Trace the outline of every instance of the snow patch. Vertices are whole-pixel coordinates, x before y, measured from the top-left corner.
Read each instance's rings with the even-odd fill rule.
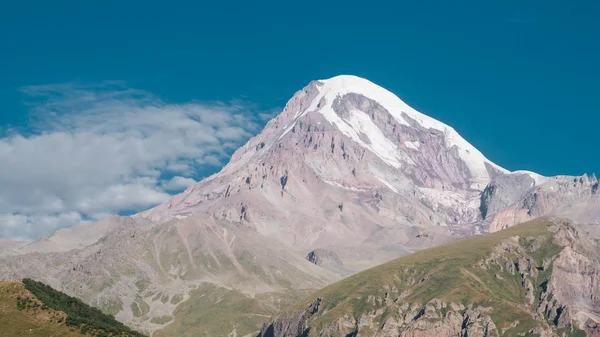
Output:
[[[413,149],[418,150],[420,146],[420,142],[418,141],[410,142],[412,141],[405,141],[404,143],[407,148],[409,148]]]
[[[357,192],[361,192],[368,191],[368,189],[354,187],[352,186],[347,186],[334,181],[331,181],[323,179],[324,182],[329,185],[341,188],[348,190]]]
[[[450,191],[441,191],[436,189],[420,187],[419,190],[428,200],[433,201],[437,204],[442,206],[446,208],[451,207],[458,206],[456,207],[466,206],[467,202],[464,197],[464,196],[458,193]]]
[[[295,127],[296,123],[296,121],[293,122],[291,126],[287,127],[284,131],[280,136],[278,139],[279,140],[280,140]]]
[[[478,193],[469,197],[452,191],[439,190],[431,188],[420,187],[419,191],[421,194],[421,198],[432,206],[434,210],[444,213],[449,211],[463,217],[479,214],[480,199]]]
[[[379,128],[374,123],[366,113],[356,109],[351,110],[349,118],[343,119],[336,114],[328,99],[328,103],[320,109],[321,113],[332,125],[335,124],[338,129],[345,135],[361,146],[368,149],[373,153],[379,157],[382,161],[395,168],[400,168],[403,162],[412,162],[407,156],[403,156],[402,153],[393,142],[386,138]],[[363,140],[365,136],[368,140],[368,143]],[[311,111],[310,107],[307,111]]]
[[[525,174],[530,176],[535,182],[535,186],[539,186],[549,181],[551,179],[549,178],[541,175],[534,172],[523,170],[519,170],[509,173],[510,174]]]
[[[395,193],[398,193],[398,190],[389,182],[377,176],[376,177],[377,179],[385,185],[391,190]]]

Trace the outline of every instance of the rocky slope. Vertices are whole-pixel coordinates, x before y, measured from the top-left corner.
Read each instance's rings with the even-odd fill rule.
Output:
[[[315,249],[307,254],[306,259],[310,262],[316,265],[331,271],[337,274],[345,276],[349,274],[338,255],[334,252],[330,250],[324,249]]]
[[[196,312],[174,310],[185,301],[196,303],[196,309],[211,305],[222,310],[232,304],[215,295],[226,291],[236,301],[245,302],[248,307],[229,311],[217,321],[208,326],[199,326],[207,336],[226,334],[236,329],[240,334],[255,331],[266,316],[280,309],[284,305],[335,280],[334,275],[289,252],[276,241],[265,246],[265,238],[251,229],[240,225],[192,215],[185,219],[172,221],[155,227],[136,226],[135,221],[123,217],[108,234],[86,248],[63,252],[21,254],[7,258],[0,264],[0,275],[7,279],[32,278],[45,281],[52,286],[115,315],[120,320],[147,332],[163,330],[169,325],[178,326],[181,322],[196,316]],[[198,335],[193,328],[183,331],[172,331],[170,335]]]
[[[579,228],[568,221],[556,218],[535,220],[501,232],[477,237],[437,248],[425,250],[360,273],[327,287],[280,315],[262,329],[259,337],[312,336],[517,336],[532,335],[551,336],[592,334],[600,321],[599,274],[600,245]]]
[[[28,244],[28,242],[24,241],[17,241],[0,238],[0,255],[5,255],[11,253],[16,249],[20,247],[24,246]]]

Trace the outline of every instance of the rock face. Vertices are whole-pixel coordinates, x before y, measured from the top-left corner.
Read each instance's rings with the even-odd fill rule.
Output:
[[[541,184],[537,183],[523,193],[523,188],[532,184],[520,185],[515,183],[518,176],[509,175],[510,178],[500,178],[497,180],[510,180],[510,182],[503,181],[504,187],[498,188],[494,183],[482,196],[482,209],[490,209],[494,211],[486,217],[487,226],[491,232],[497,231],[541,216],[552,215],[565,217],[591,225],[588,229],[595,236],[599,235],[598,229],[600,222],[600,196],[598,192],[598,182],[594,174],[591,178],[585,175],[579,177],[567,176],[558,176],[544,179]]]
[[[488,309],[480,307],[473,308],[465,308],[453,303],[446,303],[435,299],[423,306],[413,305],[405,305],[398,308],[399,319],[388,317],[379,328],[377,322],[382,314],[377,312],[360,317],[358,321],[349,315],[344,316],[326,327],[321,331],[317,332],[309,326],[310,319],[318,312],[318,307],[309,306],[308,310],[300,310],[286,314],[271,324],[264,325],[261,331],[257,337],[276,337],[317,336],[321,337],[338,336],[376,336],[381,337],[412,336],[416,337],[423,336],[442,336],[446,337],[463,336],[499,336],[499,331],[487,313]]]
[[[532,173],[526,172],[513,172],[515,173],[501,175],[493,179],[485,188],[481,196],[481,202],[480,209],[483,219],[489,216],[493,215],[519,201],[525,196],[527,192],[543,181],[538,178],[536,185],[536,180]]]
[[[259,336],[272,337],[288,334],[296,336],[306,336],[308,329],[307,323],[310,318],[319,311],[319,307],[322,299],[318,298],[311,303],[307,304],[305,308],[287,313],[278,320],[269,325],[264,325]]]
[[[339,257],[336,253],[330,250],[324,249],[317,249],[312,251],[307,254],[306,259],[310,262],[318,266],[334,271],[343,271],[344,267],[343,263]]]
[[[571,223],[560,219],[541,219],[504,231],[437,248],[422,251],[350,277],[323,290],[315,300],[310,299],[296,310],[280,314],[270,323],[263,326],[258,337],[327,336],[374,336],[378,337],[413,336],[520,336],[528,335],[555,336],[565,333],[596,333],[599,320],[598,312],[598,281],[600,245]],[[318,306],[313,305],[311,301],[318,301]]]

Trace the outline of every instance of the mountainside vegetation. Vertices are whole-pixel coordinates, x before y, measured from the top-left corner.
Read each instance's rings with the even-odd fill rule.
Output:
[[[55,336],[74,337],[84,335],[80,331],[65,325],[66,314],[62,312],[51,309],[45,306],[28,291],[24,287],[22,282],[0,281],[0,337],[30,336],[35,337],[46,337]]]
[[[580,336],[597,332],[597,325],[592,319],[598,310],[595,293],[599,283],[587,275],[598,275],[597,256],[599,247],[592,239],[588,239],[569,223],[562,220],[539,219],[496,233],[463,240],[459,242],[421,251],[357,274],[327,287],[278,316],[261,330],[260,337],[323,336],[391,336]],[[569,282],[568,278],[581,279],[581,282]],[[573,270],[569,270],[569,264],[579,265]]]
[[[209,284],[206,284],[191,292],[189,299],[181,304],[174,312],[173,322],[164,329],[156,332],[156,336],[174,336],[185,337],[208,336],[226,336],[233,335],[234,331],[237,336],[245,336],[249,334],[256,334],[263,322],[274,314],[273,310],[261,304],[265,302],[285,302],[287,298],[273,294],[260,294],[253,298],[239,292]],[[272,298],[261,298],[268,296]]]
[[[42,302],[43,306],[66,313],[65,325],[79,329],[82,333],[100,337],[119,336],[144,337],[144,335],[131,329],[119,322],[112,316],[105,314],[98,309],[89,306],[78,299],[67,295],[49,286],[31,279],[24,279],[23,282],[24,287],[33,294],[36,298]]]
[[[79,336],[83,335],[101,337],[144,337],[141,333],[134,331],[97,309],[89,306],[80,300],[67,295],[44,284],[30,279],[25,279],[21,282],[0,282],[0,336],[45,336]]]

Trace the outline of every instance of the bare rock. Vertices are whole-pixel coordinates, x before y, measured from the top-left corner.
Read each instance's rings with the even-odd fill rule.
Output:
[[[321,302],[321,298],[317,298],[316,300],[309,304],[306,308],[286,313],[281,317],[269,324],[264,324],[258,336],[259,337],[288,337],[305,336],[309,330],[308,321],[312,316],[318,312]]]
[[[516,173],[501,175],[494,178],[486,187],[481,195],[481,200],[480,209],[483,219],[491,215],[495,214],[499,211],[513,204],[522,199],[529,190],[536,186],[536,180],[528,173]]]
[[[326,268],[343,269],[344,265],[338,255],[334,252],[330,250],[324,249],[315,249],[307,254],[306,259],[310,262],[316,265]]]

